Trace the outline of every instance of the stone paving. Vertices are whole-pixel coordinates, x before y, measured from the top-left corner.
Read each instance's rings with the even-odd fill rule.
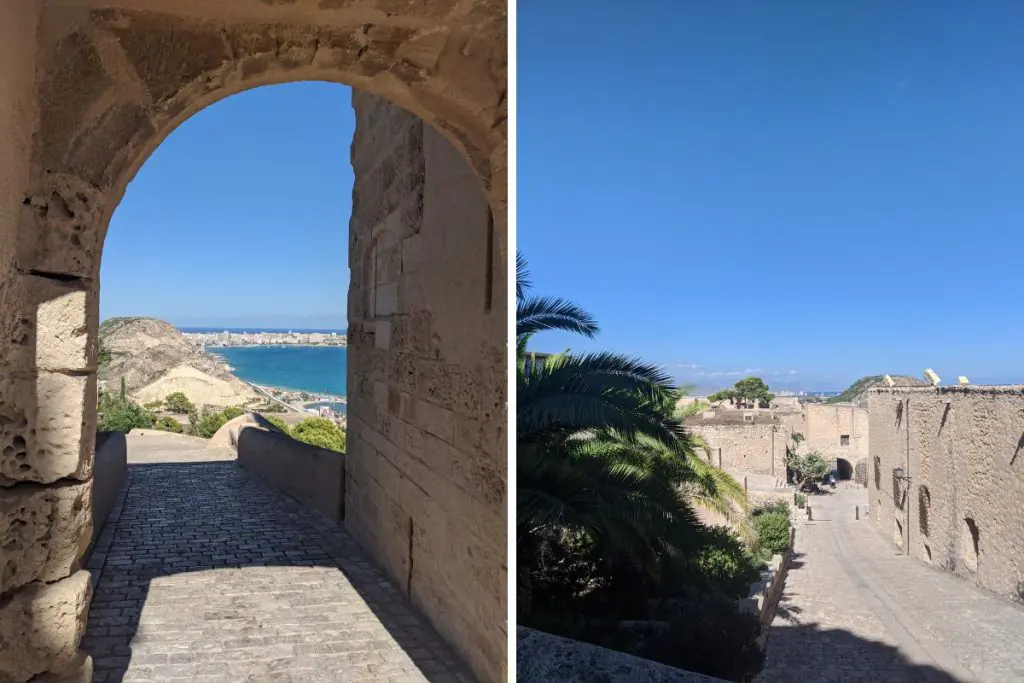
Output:
[[[839,488],[831,495],[810,497],[814,521],[798,521],[796,553],[778,612],[768,634],[766,665],[757,680],[761,683],[903,682],[920,681],[1003,683],[1024,681],[1024,609],[995,597],[958,578],[911,559],[884,541],[867,520],[855,521],[854,506],[867,504],[866,488]]]
[[[96,683],[119,681],[294,681],[371,681],[457,683],[473,681],[446,646],[346,532],[316,512],[271,489],[236,465],[231,452],[200,448],[185,438],[143,440],[130,434],[128,480],[87,565],[94,573],[95,590],[83,647],[94,656]]]

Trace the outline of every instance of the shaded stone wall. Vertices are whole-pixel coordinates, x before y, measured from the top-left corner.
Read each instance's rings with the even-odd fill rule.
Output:
[[[1024,602],[1024,467],[1024,387],[965,387],[878,388],[869,392],[870,439],[868,473],[870,522],[884,538],[914,557],[954,573],[1004,597]],[[896,481],[894,469],[902,467],[909,480]]]
[[[478,181],[456,149],[419,119],[373,96],[356,93],[353,99],[358,123],[351,155],[356,177],[350,233],[349,382],[346,524],[440,631],[486,680],[499,680],[506,642],[505,335],[506,265],[494,248],[489,208]]]
[[[756,474],[762,474],[785,478],[786,473],[785,460],[785,450],[790,438],[789,428],[779,424],[739,424],[709,425],[693,424],[686,427],[689,431],[704,437],[711,448],[710,462],[714,465]]]

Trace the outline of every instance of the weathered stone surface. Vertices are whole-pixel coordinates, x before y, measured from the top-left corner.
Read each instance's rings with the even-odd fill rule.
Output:
[[[92,528],[90,500],[91,482],[81,482],[48,487],[25,485],[0,491],[0,546],[4,550],[0,555],[0,594],[34,581],[51,582],[69,575],[78,568],[78,563],[88,544]]]
[[[78,571],[72,576],[51,584],[32,583],[9,594],[7,601],[0,606],[0,680],[25,681],[38,674],[49,672],[65,672],[74,665],[79,654],[79,643],[85,630],[91,589],[90,576],[87,571]]]
[[[1024,386],[908,387],[876,388],[869,391],[869,461],[867,466],[869,522],[882,537],[917,559],[958,575],[1006,598],[1024,603],[1024,462]],[[897,468],[902,469],[907,478],[896,479]]]
[[[98,274],[102,233],[98,229],[107,206],[105,196],[91,183],[71,174],[43,171],[27,194],[21,208],[21,229],[18,234],[18,265],[23,272],[39,272],[83,278],[95,278]]]
[[[96,380],[92,373],[85,376],[43,372],[35,376],[8,376],[0,380],[0,487],[17,482],[51,483],[63,478],[86,480],[91,476],[95,426]]]
[[[59,672],[44,673],[32,679],[29,683],[93,683],[93,660],[86,652],[79,652],[67,669]]]
[[[721,679],[690,672],[601,647],[537,631],[520,626],[517,630],[517,669],[516,680],[523,683],[546,683],[551,680],[563,683],[591,683],[597,681],[604,683],[725,683]]]

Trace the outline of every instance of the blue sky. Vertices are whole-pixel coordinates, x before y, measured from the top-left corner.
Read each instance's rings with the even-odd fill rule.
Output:
[[[948,382],[965,373],[974,382],[1024,381],[1021,255],[1024,250],[1024,2],[760,2],[645,2],[642,11],[629,3],[523,0],[518,3],[518,245],[530,263],[537,293],[565,296],[593,312],[604,330],[594,343],[549,333],[533,344],[544,350],[607,348],[641,355],[704,387],[728,385],[746,374],[760,374],[775,388],[840,389],[862,374],[920,374],[931,366]]]
[[[183,326],[338,328],[345,327],[348,280],[348,234],[353,176],[348,156],[354,128],[350,89],[336,84],[300,83],[258,88],[224,99],[193,116],[172,133],[145,163],[127,191],[111,222],[104,250],[101,272],[101,317],[137,315],[158,317]]]

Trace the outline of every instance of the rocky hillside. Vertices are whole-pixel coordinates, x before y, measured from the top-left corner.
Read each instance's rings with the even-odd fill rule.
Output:
[[[123,376],[128,393],[134,395],[168,375],[181,375],[183,369],[192,368],[187,374],[201,378],[202,374],[218,381],[219,386],[229,385],[240,401],[251,397],[253,393],[246,384],[237,379],[219,360],[189,342],[176,328],[164,321],[151,318],[123,317],[108,319],[100,325],[99,334],[101,361],[98,377],[112,389],[117,389]],[[189,397],[196,403],[203,403],[202,397]],[[188,395],[187,386],[175,387]]]
[[[867,391],[871,388],[877,386],[885,386],[884,375],[875,375],[860,378],[839,395],[828,399],[825,403],[852,403],[866,408],[867,402]],[[896,386],[927,386],[929,382],[914,377],[901,375],[890,375]]]

